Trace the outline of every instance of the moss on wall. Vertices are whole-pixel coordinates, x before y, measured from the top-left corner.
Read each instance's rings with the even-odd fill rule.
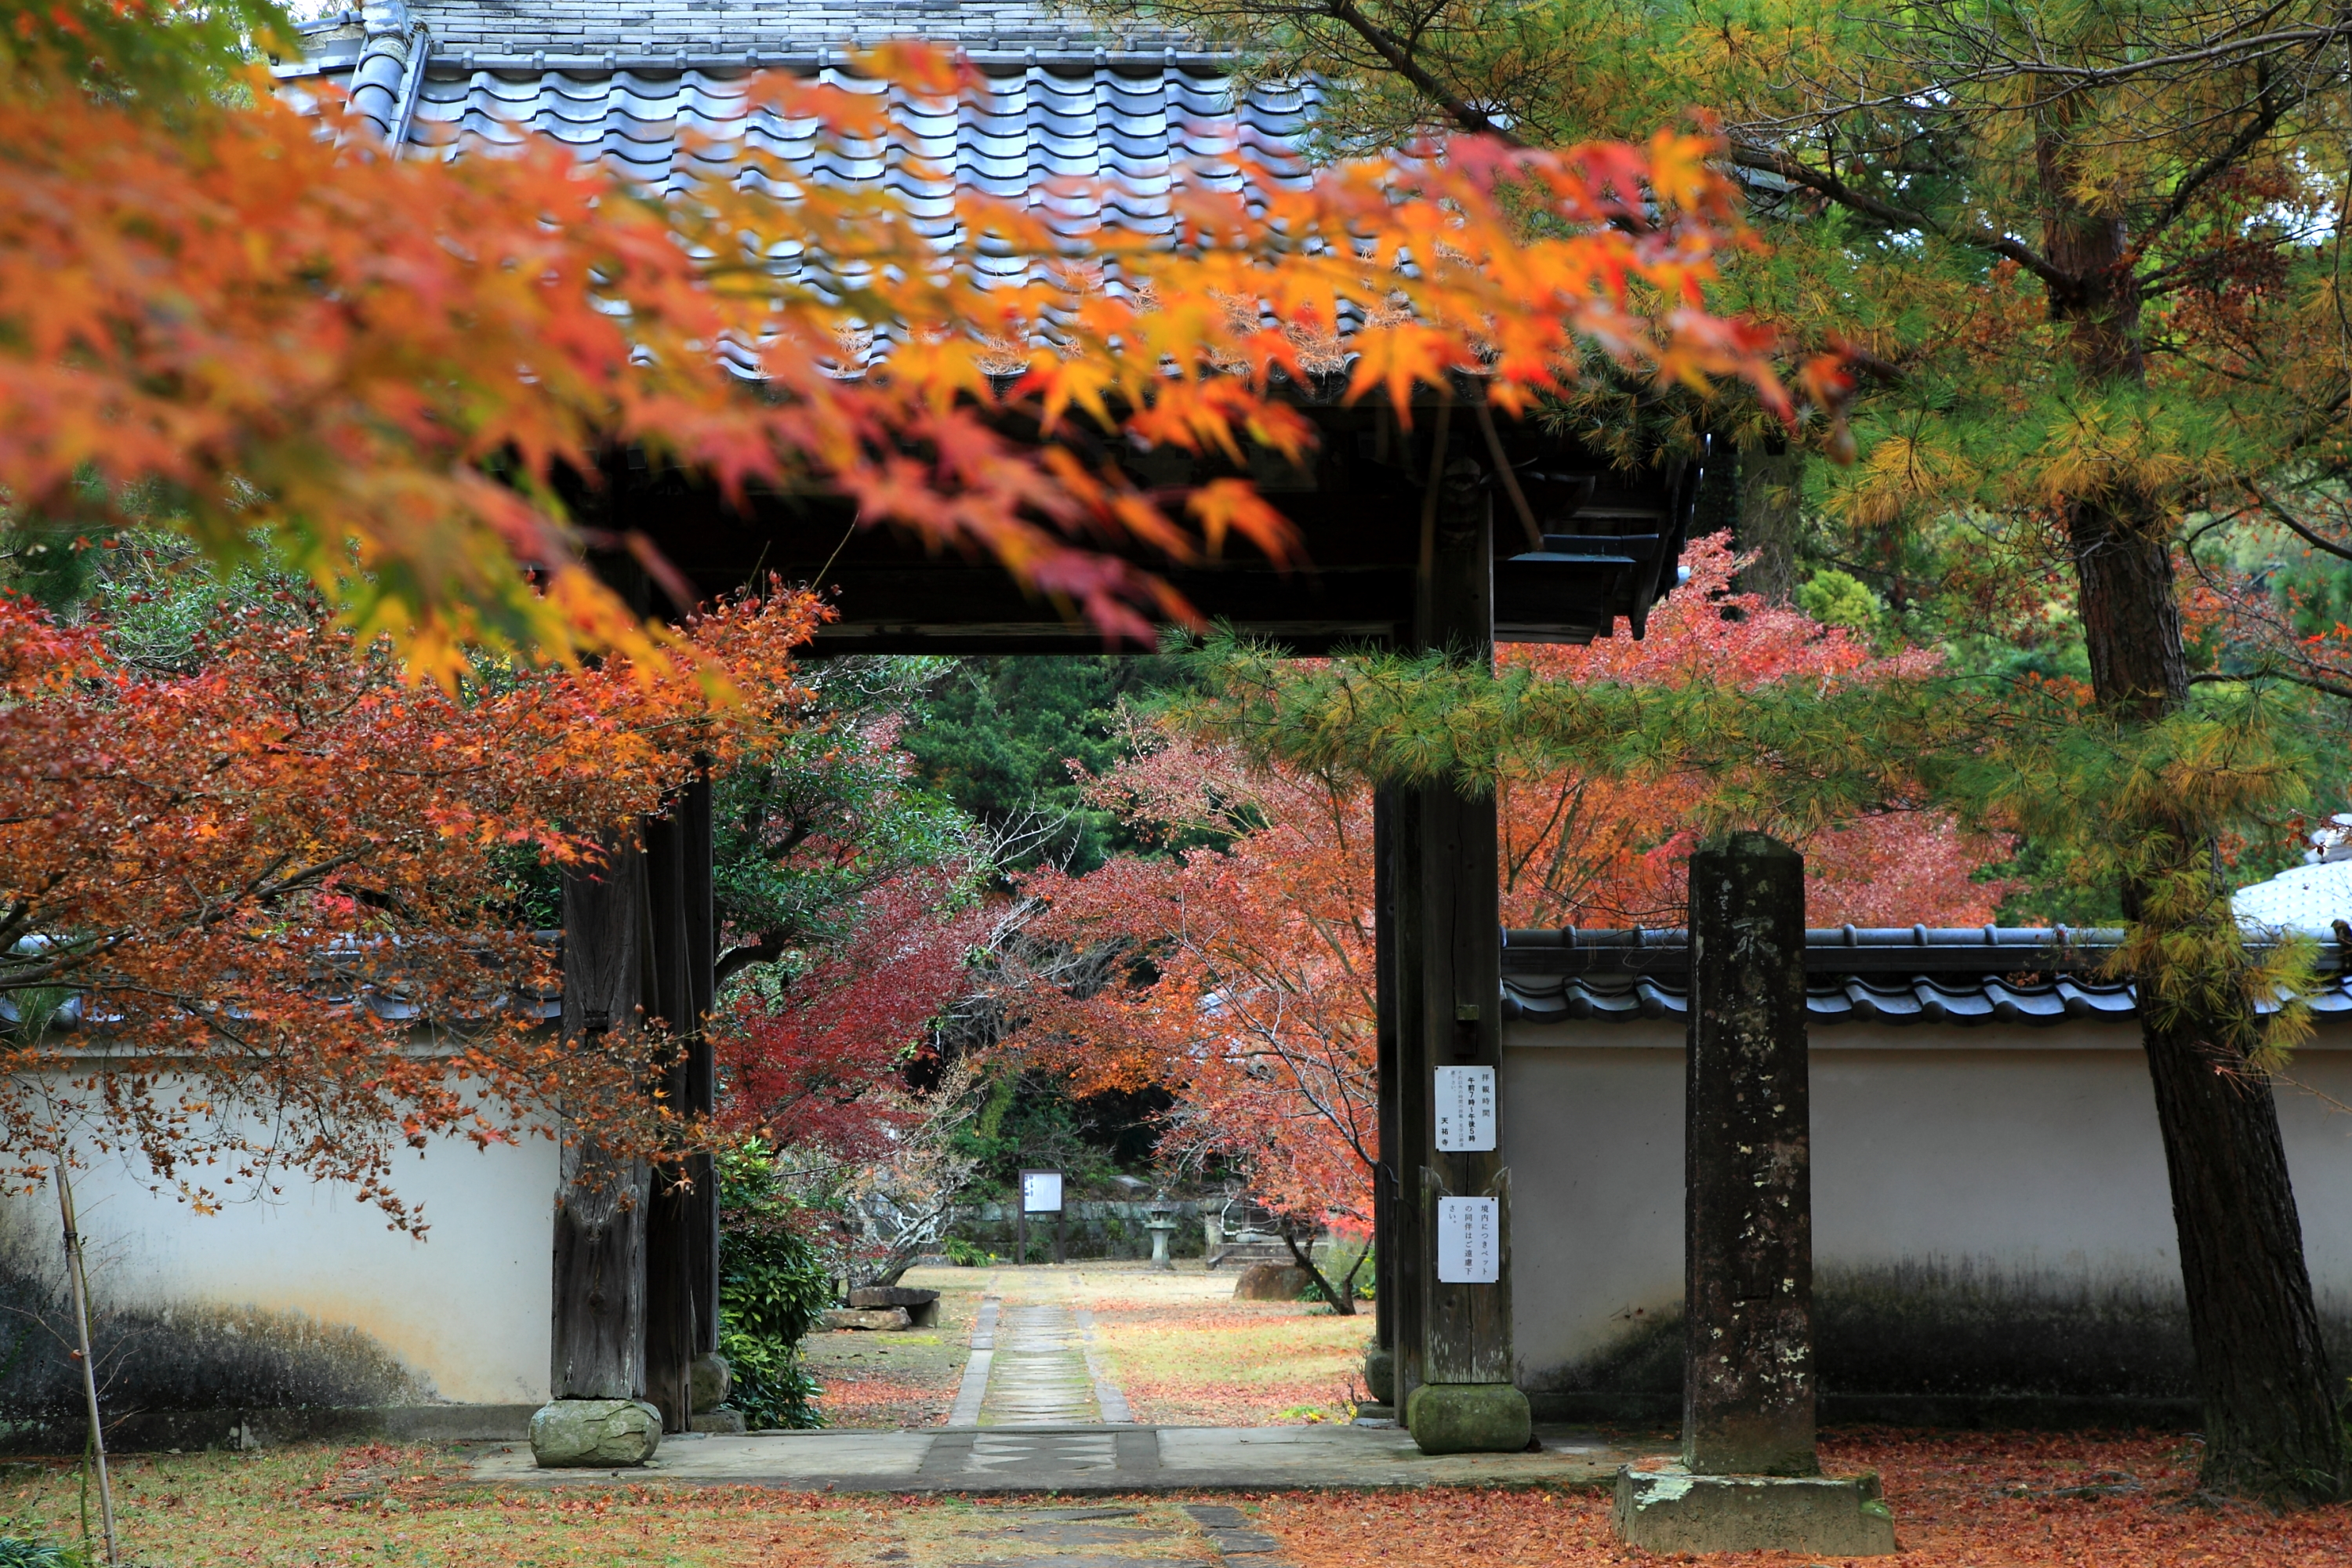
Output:
[[[1817,1384],[1826,1408],[1841,1401],[1906,1399],[2179,1402],[2195,1398],[2194,1366],[2184,1302],[2178,1290],[2135,1285],[2073,1285],[1937,1264],[1907,1264],[1864,1270],[1825,1270],[1815,1281]],[[1683,1326],[1679,1301],[1629,1311],[1619,1332],[1596,1352],[1567,1366],[1528,1369],[1529,1394],[1636,1398],[1644,1410],[1682,1392]],[[2352,1369],[2352,1311],[2336,1302],[2323,1303],[2325,1329],[2336,1365]]]
[[[112,1305],[104,1299],[102,1281],[94,1279],[93,1343],[104,1406],[110,1417],[152,1411],[256,1410],[414,1405],[435,1399],[431,1385],[373,1337],[349,1326],[322,1322],[301,1313],[211,1304]],[[61,1269],[43,1268],[18,1255],[0,1257],[0,1423],[34,1424],[79,1415],[83,1399],[79,1373],[69,1353],[72,1317]]]

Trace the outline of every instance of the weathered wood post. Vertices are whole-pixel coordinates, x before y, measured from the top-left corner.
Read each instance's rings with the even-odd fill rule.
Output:
[[[710,1005],[715,956],[710,951],[709,885],[710,845],[708,784],[698,781],[677,793],[667,816],[645,821],[649,974],[648,1011],[667,1030],[670,1050],[655,1086],[663,1104],[688,1123],[710,1114],[716,1079],[702,1023]],[[654,1170],[647,1234],[646,1395],[663,1413],[666,1431],[692,1429],[698,1358],[715,1352],[715,1172],[709,1153],[663,1163]],[[706,1366],[700,1379],[706,1394],[724,1391],[725,1373]]]
[[[1365,1357],[1365,1380],[1370,1404],[1361,1414],[1371,1416],[1394,1415],[1397,1407],[1399,1224],[1398,1179],[1401,1143],[1399,1088],[1396,905],[1399,878],[1395,862],[1399,794],[1392,786],[1381,785],[1373,795],[1374,908],[1377,1135],[1380,1155],[1373,1175],[1374,1335]]]
[[[1397,865],[1404,876],[1399,911],[1399,1108],[1404,1148],[1419,1169],[1402,1196],[1419,1222],[1412,1257],[1417,1275],[1420,1352],[1400,1367],[1406,1423],[1423,1452],[1515,1451],[1530,1439],[1530,1405],[1514,1383],[1508,1237],[1509,1186],[1497,1134],[1496,1089],[1501,1063],[1499,882],[1496,798],[1444,783],[1414,787]],[[1485,472],[1473,458],[1443,459],[1445,415],[1435,426],[1417,631],[1420,644],[1473,663],[1492,659],[1493,523]]]
[[[1894,1552],[1893,1526],[1872,1476],[1841,1480],[1821,1476],[1816,1453],[1811,1295],[1809,1067],[1805,994],[1804,863],[1798,851],[1761,833],[1736,833],[1701,847],[1690,861],[1685,1115],[1685,1385],[1683,1464],[1668,1471],[1620,1471],[1614,1521],[1622,1537],[1647,1550],[1700,1552],[1783,1550],[1852,1556]]]
[[[554,1219],[550,1404],[536,1414],[530,1427],[534,1455],[542,1467],[640,1464],[656,1449],[663,1426],[659,1410],[645,1402],[646,1168],[642,1162],[617,1160],[596,1142],[593,1129],[564,1128]],[[562,877],[562,1039],[583,1045],[613,1033],[633,1033],[640,1028],[646,941],[645,857],[638,846],[617,836],[608,838],[603,861],[567,868]]]

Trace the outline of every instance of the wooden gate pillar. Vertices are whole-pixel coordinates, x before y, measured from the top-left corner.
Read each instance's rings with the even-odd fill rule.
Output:
[[[711,827],[709,783],[698,779],[678,793],[667,816],[645,821],[649,971],[648,1011],[666,1028],[672,1047],[654,1086],[663,1103],[686,1124],[709,1117],[715,1103],[715,1072],[710,1046],[702,1026],[712,1002],[715,949],[711,899]],[[646,1395],[662,1412],[666,1431],[692,1429],[693,1362],[716,1349],[717,1203],[714,1162],[706,1152],[655,1168],[647,1224],[646,1337]]]
[[[1495,795],[1471,795],[1445,782],[1403,790],[1398,846],[1398,1168],[1407,1175],[1399,1208],[1412,1215],[1412,1280],[1399,1279],[1399,1296],[1417,1306],[1416,1346],[1400,1339],[1399,1385],[1406,1423],[1424,1452],[1513,1451],[1529,1441],[1529,1405],[1512,1380],[1508,1178],[1496,1131],[1501,1049],[1499,895]],[[1474,459],[1456,458],[1444,468],[1428,506],[1416,641],[1468,661],[1491,660],[1493,647],[1493,523],[1485,472]]]
[[[554,1400],[635,1400],[645,1393],[646,1248],[647,1170],[641,1162],[614,1160],[581,1129],[565,1128],[554,1218],[551,1393]],[[562,875],[562,1038],[571,1043],[641,1027],[646,889],[646,858],[638,847],[614,838],[601,864],[568,868]]]
[[[1396,858],[1401,794],[1391,785],[1377,786],[1373,798],[1375,1018],[1378,1163],[1373,1173],[1374,1339],[1366,1359],[1366,1384],[1372,1402],[1394,1409],[1401,1401],[1398,1369],[1401,1324],[1404,1318],[1400,1264],[1408,1250],[1401,1225],[1400,1150],[1402,1146],[1399,1061],[1397,903],[1400,879]]]

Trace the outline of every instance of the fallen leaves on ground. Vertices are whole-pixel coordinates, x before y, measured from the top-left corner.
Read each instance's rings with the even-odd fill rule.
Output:
[[[1866,1432],[1832,1434],[1823,1438],[1823,1467],[1833,1473],[1880,1470],[1903,1552],[1881,1561],[1900,1568],[2022,1568],[2076,1563],[2112,1568],[2335,1568],[2352,1560],[2352,1509],[2342,1506],[2284,1515],[2243,1504],[2216,1504],[2193,1493],[2197,1460],[2192,1442],[2179,1436],[2089,1436],[2073,1434],[1902,1434]],[[1369,1494],[1285,1493],[1264,1500],[1255,1523],[1281,1541],[1284,1558],[1302,1568],[1475,1563],[1480,1568],[1575,1568],[1672,1560],[1627,1549],[1612,1535],[1606,1493],[1440,1489]],[[1757,1552],[1704,1559],[1748,1568],[1800,1568],[1821,1561],[1813,1555]]]
[[[1053,1542],[1009,1540],[1003,1532],[1052,1500],[798,1493],[768,1487],[572,1486],[560,1489],[494,1489],[472,1482],[461,1457],[427,1448],[372,1445],[237,1454],[136,1457],[116,1462],[127,1562],[175,1568],[243,1568],[244,1564],[597,1565],[601,1568],[718,1568],[788,1563],[793,1568],[851,1568],[887,1563],[938,1568],[1015,1544],[1043,1568]],[[2174,1435],[1858,1433],[1825,1437],[1824,1462],[1833,1472],[1880,1469],[1904,1549],[1889,1568],[2332,1568],[2352,1560],[2352,1507],[2282,1514],[2195,1495],[2193,1442]],[[1605,1491],[1443,1489],[1199,1496],[1240,1506],[1252,1528],[1274,1534],[1293,1568],[1588,1568],[1671,1561],[1626,1549],[1610,1535]],[[0,1511],[20,1531],[77,1541],[78,1477],[69,1460],[12,1468],[0,1484]],[[1114,1525],[1172,1532],[1163,1549],[1196,1556],[1202,1543],[1174,1510],[1182,1497],[1084,1500],[1137,1510]],[[1814,1556],[1761,1552],[1706,1559],[1740,1568],[1808,1568]]]
[[[943,1386],[934,1379],[901,1374],[894,1371],[864,1372],[835,1369],[821,1375],[822,1394],[816,1404],[829,1426],[839,1427],[886,1428],[929,1426],[944,1423],[957,1392],[952,1383]]]
[[[1363,1348],[1372,1331],[1370,1317],[1346,1318],[1293,1304],[1166,1302],[1138,1296],[1094,1300],[1097,1343],[1106,1355],[1110,1380],[1123,1392],[1137,1422],[1159,1425],[1222,1426],[1285,1425],[1348,1416],[1350,1398],[1360,1398]]]

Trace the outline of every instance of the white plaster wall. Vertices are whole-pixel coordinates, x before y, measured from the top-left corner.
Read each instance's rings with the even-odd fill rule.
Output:
[[[110,1160],[78,1175],[75,1189],[80,1228],[88,1239],[94,1291],[120,1307],[202,1305],[299,1313],[370,1334],[426,1381],[438,1398],[458,1403],[540,1404],[548,1396],[551,1336],[552,1207],[559,1156],[552,1140],[532,1137],[481,1151],[464,1139],[437,1139],[394,1160],[394,1187],[404,1199],[421,1207],[429,1230],[422,1240],[389,1230],[377,1209],[355,1201],[351,1188],[289,1180],[275,1199],[228,1202],[214,1215],[196,1215],[171,1191],[150,1192],[151,1177]],[[0,1223],[12,1241],[53,1251],[58,1225],[53,1189],[0,1199]]]
[[[1930,1263],[2044,1282],[2054,1288],[2137,1286],[2165,1295],[2178,1291],[2178,1260],[2163,1155],[2136,1026],[2080,1023],[2053,1029],[1843,1026],[1814,1030],[1811,1064],[1816,1269]],[[1523,1374],[1570,1364],[1621,1338],[1646,1315],[1678,1309],[1682,1297],[1683,1025],[1662,1022],[1508,1026],[1500,1089],[1501,1144],[1512,1174],[1515,1340]],[[2332,1029],[2297,1054],[2290,1077],[2319,1094],[2283,1087],[2279,1105],[2315,1286],[2326,1300],[2352,1303],[2352,1116],[2319,1096],[2352,1106],[2352,1030]]]

